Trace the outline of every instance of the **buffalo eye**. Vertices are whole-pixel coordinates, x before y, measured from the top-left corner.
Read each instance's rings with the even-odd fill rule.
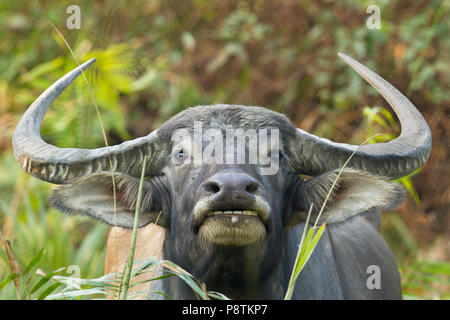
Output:
[[[187,159],[189,155],[188,154],[183,148],[179,149],[175,149],[170,156],[175,165],[180,165],[184,163]]]

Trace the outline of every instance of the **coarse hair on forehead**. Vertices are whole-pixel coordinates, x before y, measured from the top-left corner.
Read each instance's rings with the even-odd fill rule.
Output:
[[[290,136],[295,138],[296,132],[296,128],[287,117],[279,113],[257,106],[251,107],[236,105],[217,104],[209,106],[198,106],[189,108],[174,116],[163,124],[158,130],[158,135],[164,140],[169,141],[174,130],[183,129],[193,130],[195,121],[201,122],[203,129],[214,128],[223,129],[227,128],[242,129],[277,128],[280,132],[282,139],[286,139]]]

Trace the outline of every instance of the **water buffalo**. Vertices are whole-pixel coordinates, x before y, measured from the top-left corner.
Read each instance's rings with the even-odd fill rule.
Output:
[[[13,140],[14,155],[21,167],[28,173],[42,180],[61,185],[52,194],[51,203],[61,211],[86,215],[109,224],[125,228],[132,228],[139,181],[144,159],[147,159],[139,227],[156,222],[166,230],[160,256],[176,263],[205,283],[207,288],[237,299],[279,299],[284,297],[308,211],[312,205],[312,221],[316,218],[324,200],[339,170],[353,152],[353,157],[342,174],[322,215],[322,221],[327,218],[327,226],[316,250],[299,277],[292,298],[297,299],[398,299],[402,297],[399,272],[391,252],[379,233],[380,211],[398,206],[402,199],[402,187],[389,181],[409,174],[424,164],[431,149],[431,134],[426,122],[410,101],[385,80],[348,56],[339,54],[341,58],[374,87],[390,104],[400,120],[402,130],[400,136],[389,142],[357,146],[335,142],[315,136],[295,127],[285,116],[265,108],[234,105],[215,105],[190,108],[176,115],[150,134],[118,145],[94,149],[59,148],[44,142],[40,135],[40,126],[47,109],[62,91],[95,60],[90,60],[61,78],[45,91],[28,109],[18,124]],[[172,277],[159,282],[157,290],[178,299],[195,298],[191,289],[178,278]],[[212,145],[208,160],[197,156]],[[222,149],[222,145],[233,146],[242,136],[240,147]],[[375,284],[367,280],[379,270]],[[233,131],[235,137],[228,139],[228,131]],[[114,209],[113,189],[118,203]],[[255,136],[258,142],[257,149],[252,141]]]

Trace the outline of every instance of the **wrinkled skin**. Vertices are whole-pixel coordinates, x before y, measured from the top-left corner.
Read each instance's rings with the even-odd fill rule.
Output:
[[[287,176],[279,175],[260,179],[262,185],[270,191],[262,190],[257,193],[269,203],[271,210],[271,216],[265,225],[266,231],[264,239],[244,246],[221,246],[199,238],[199,227],[195,222],[193,212],[195,202],[205,191],[199,189],[193,198],[186,196],[186,190],[194,190],[200,185],[202,180],[208,177],[206,171],[212,172],[211,168],[204,167],[198,174],[191,172],[187,176],[192,183],[182,183],[181,179],[185,180],[185,176],[178,180],[176,169],[168,178],[169,182],[173,177],[175,186],[172,192],[173,196],[172,207],[172,215],[170,221],[170,233],[164,247],[164,256],[168,259],[173,261],[207,283],[209,290],[219,289],[233,297],[259,297],[260,292],[254,292],[261,282],[268,278],[275,269],[282,257],[282,251],[279,244],[283,242],[282,214],[285,195],[284,182]],[[240,170],[236,168],[231,170]],[[185,236],[176,236],[181,234]]]

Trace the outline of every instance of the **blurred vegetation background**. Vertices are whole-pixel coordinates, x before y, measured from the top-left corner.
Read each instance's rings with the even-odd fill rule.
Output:
[[[63,74],[77,66],[64,41],[49,22],[55,25],[70,44],[78,61],[83,62],[92,57],[97,57],[97,63],[86,73],[97,101],[110,145],[147,134],[173,115],[190,106],[219,103],[263,106],[284,113],[300,128],[333,140],[358,144],[374,133],[384,133],[379,139],[393,138],[398,131],[387,104],[375,91],[337,57],[337,52],[343,52],[372,68],[409,97],[429,123],[433,136],[433,148],[428,162],[419,173],[403,181],[409,192],[407,200],[397,211],[383,213],[382,233],[393,251],[401,270],[405,298],[449,299],[450,295],[450,208],[449,115],[450,36],[449,1],[358,1],[354,0],[332,1],[259,0],[253,1],[210,0],[160,1],[16,1],[0,1],[0,228],[3,236],[11,242],[12,250],[19,266],[23,269],[42,248],[46,248],[35,267],[47,273],[71,265],[80,265],[81,276],[86,278],[102,276],[108,227],[77,216],[68,217],[50,207],[48,200],[51,185],[34,179],[21,171],[11,153],[11,138],[20,117],[36,97]],[[58,98],[44,120],[42,135],[47,142],[63,147],[98,147],[104,145],[98,118],[84,80],[80,78]],[[81,8],[81,29],[69,30],[66,25],[67,7],[75,3]],[[381,29],[368,29],[366,22],[370,15],[365,12],[370,4],[381,8]],[[0,251],[0,284],[10,272],[10,260],[2,243]],[[17,299],[12,281],[0,290],[0,299]]]

